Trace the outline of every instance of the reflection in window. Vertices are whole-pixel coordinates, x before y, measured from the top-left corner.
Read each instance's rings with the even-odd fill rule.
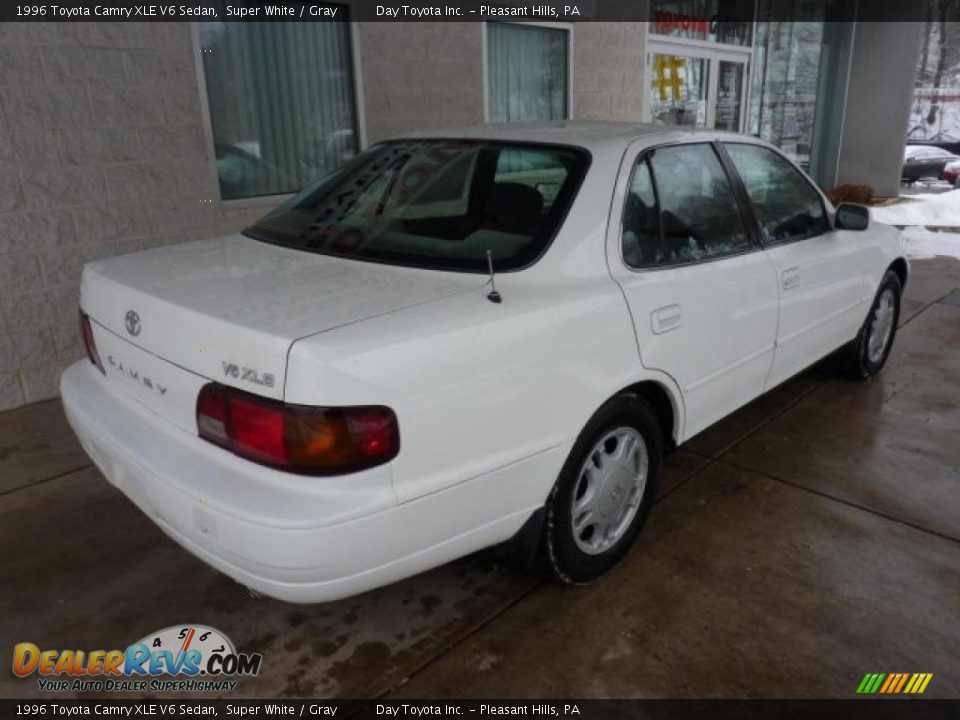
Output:
[[[625,201],[622,226],[622,246],[624,262],[629,266],[637,268],[655,265],[661,260],[661,240],[658,210],[648,159],[643,159],[636,168]]]
[[[487,272],[489,251],[499,271],[519,268],[535,260],[546,247],[572,199],[588,161],[584,150],[455,140],[410,140],[378,144],[291,198],[245,231],[254,238],[308,251],[411,266]]]
[[[765,243],[783,242],[811,237],[827,231],[829,227],[822,200],[819,194],[790,163],[773,151],[766,148],[754,145],[733,143],[724,145],[743,181],[754,207]]]
[[[830,3],[818,2],[793,3],[786,0],[758,0],[758,16],[748,118],[749,133],[774,143],[825,187],[835,182],[847,78],[846,70],[852,45],[853,23],[834,21],[850,14],[853,0],[834,0]]]
[[[740,131],[740,116],[745,64],[740,62],[718,61],[718,82],[714,129],[736,132]]]
[[[228,199],[290,193],[300,189],[311,180],[329,172],[354,155],[357,148],[354,85],[349,31],[347,22],[302,23],[216,23],[200,22],[200,37],[217,166],[222,197]]]
[[[809,168],[817,97],[817,86],[823,28],[823,22],[770,22],[758,24],[756,51],[756,67],[762,69],[753,74],[750,126],[752,133],[775,144],[805,169]]]
[[[566,30],[528,26],[506,23],[489,23],[488,28],[489,117],[492,122],[563,120],[568,118],[568,34]]]
[[[625,205],[623,231],[624,259],[637,267],[689,263],[747,251],[750,246],[729,181],[712,146],[704,143],[659,147],[648,154],[659,206],[656,216],[659,220],[659,247],[650,212],[653,195],[648,188],[648,171],[643,163],[637,165]]]

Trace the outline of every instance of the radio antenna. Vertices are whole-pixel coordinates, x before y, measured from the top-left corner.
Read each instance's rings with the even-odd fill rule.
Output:
[[[495,282],[495,274],[491,250],[487,248],[486,253],[488,262],[488,266],[490,278],[491,291],[487,295],[487,299],[494,303],[498,304],[502,302],[502,297],[496,289]]]

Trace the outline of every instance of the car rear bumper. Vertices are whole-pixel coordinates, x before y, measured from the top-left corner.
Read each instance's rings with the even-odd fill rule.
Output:
[[[179,544],[226,575],[266,595],[292,602],[315,602],[335,600],[404,578],[511,537],[537,507],[504,503],[503,487],[557,463],[554,450],[494,472],[400,505],[393,492],[390,464],[337,478],[302,477],[265,468],[236,457],[172,425],[109,385],[88,361],[80,361],[65,371],[60,386],[67,417],[84,448],[106,477]]]

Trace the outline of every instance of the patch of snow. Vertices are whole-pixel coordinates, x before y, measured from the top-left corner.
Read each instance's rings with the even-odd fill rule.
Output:
[[[960,259],[960,234],[952,232],[937,232],[914,226],[905,228],[902,233],[905,241],[908,258],[930,258],[938,256],[947,256]]]
[[[941,192],[954,189],[954,184],[940,179],[932,178],[920,178],[911,185],[901,187],[901,194],[906,196],[920,194],[923,189],[934,190]]]
[[[937,256],[947,256],[960,259],[960,189],[947,192],[906,196],[894,204],[871,209],[871,217],[877,221],[901,227],[908,255],[912,258],[929,258]],[[947,231],[937,231],[930,228],[945,228]]]
[[[954,190],[948,192],[933,194],[919,194],[910,196],[892,205],[871,209],[872,217],[879,222],[900,226],[960,227],[960,191]]]

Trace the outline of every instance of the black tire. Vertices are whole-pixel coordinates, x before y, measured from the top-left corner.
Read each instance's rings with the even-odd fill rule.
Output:
[[[880,371],[886,362],[895,339],[899,321],[902,289],[899,277],[895,272],[887,270],[865,320],[855,339],[841,351],[844,374],[853,379],[866,379]],[[879,356],[871,353],[870,341],[875,319],[883,298],[888,291],[892,293],[893,305],[893,320],[889,335]]]
[[[642,398],[625,394],[611,399],[594,414],[578,437],[563,467],[547,502],[543,546],[543,554],[547,565],[556,579],[565,584],[583,584],[594,580],[611,568],[626,554],[642,528],[656,497],[664,444],[659,422],[650,405]],[[642,438],[646,453],[647,464],[646,481],[641,492],[638,487],[632,496],[639,496],[639,501],[632,519],[617,540],[604,551],[592,554],[580,549],[573,527],[573,505],[574,495],[582,485],[581,476],[586,463],[606,435],[625,429],[633,429]],[[614,442],[615,451],[616,437],[607,442]]]

